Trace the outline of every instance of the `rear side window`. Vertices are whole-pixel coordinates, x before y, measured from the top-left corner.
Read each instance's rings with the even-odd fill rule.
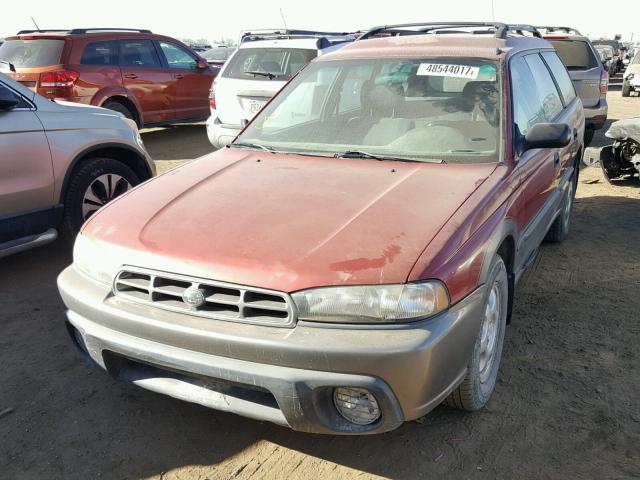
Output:
[[[245,48],[239,50],[229,61],[223,76],[231,78],[269,80],[288,80],[317,55],[317,51],[308,49],[262,48]]]
[[[182,69],[195,70],[197,67],[197,60],[190,52],[174,44],[164,42],[160,42],[161,49],[167,61],[169,68],[176,69]]]
[[[514,121],[521,135],[526,134],[530,127],[538,123],[551,122],[563,108],[558,91],[546,67],[537,53],[532,55],[522,56],[513,59],[510,64],[514,115]]]
[[[124,40],[120,42],[120,65],[124,67],[153,68],[161,68],[161,63],[152,41],[148,40]]]
[[[586,41],[578,40],[554,40],[550,40],[555,48],[560,58],[568,70],[585,70],[594,68],[599,66],[599,62],[589,45]]]
[[[56,65],[60,63],[61,55],[64,45],[64,40],[48,39],[34,40],[8,40],[0,46],[0,60],[8,61],[18,68],[23,67],[27,68],[34,67],[39,67],[52,65]]]
[[[573,83],[565,67],[558,57],[555,52],[544,52],[542,55],[553,75],[561,92],[565,105],[568,105],[576,96],[576,94]]]
[[[96,66],[105,65],[109,66],[118,64],[118,44],[114,41],[105,41],[101,42],[93,42],[86,45],[81,58],[81,64],[86,65],[94,65]]]

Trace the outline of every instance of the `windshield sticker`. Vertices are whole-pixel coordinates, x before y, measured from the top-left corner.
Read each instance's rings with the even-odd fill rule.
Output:
[[[469,79],[477,79],[480,69],[479,67],[463,65],[445,64],[421,63],[416,73],[419,76],[434,76],[453,77]]]

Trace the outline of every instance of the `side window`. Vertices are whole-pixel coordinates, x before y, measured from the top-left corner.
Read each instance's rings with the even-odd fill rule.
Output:
[[[122,40],[120,43],[120,65],[124,67],[153,68],[161,68],[161,63],[152,41],[148,40]]]
[[[514,121],[521,135],[526,134],[530,127],[538,123],[552,121],[557,114],[561,112],[563,107],[558,92],[546,67],[538,54],[516,57],[510,63]]]
[[[167,61],[169,68],[174,69],[182,69],[195,70],[197,67],[197,60],[190,52],[179,46],[171,43],[163,42],[159,42],[162,51]]]
[[[551,51],[542,53],[544,59],[552,73],[559,87],[566,106],[576,97],[576,94],[573,83],[564,65],[555,52],[549,52]]]
[[[81,58],[81,64],[86,65],[103,66],[118,65],[118,44],[114,41],[104,41],[102,42],[93,42],[86,45]]]
[[[4,85],[5,84],[0,83],[0,97],[8,99],[15,98],[19,103],[13,108],[17,109],[26,108],[31,108],[31,105],[20,95],[15,92],[11,89]]]
[[[361,66],[349,69],[346,78],[344,79],[340,93],[338,108],[338,113],[342,113],[359,109],[361,108],[361,93],[362,85],[371,78],[373,71],[373,65],[363,65]]]
[[[524,58],[530,69],[537,89],[539,101],[542,103],[547,121],[551,121],[562,111],[563,107],[558,90],[549,72],[541,58],[537,53],[530,55],[526,55]]]

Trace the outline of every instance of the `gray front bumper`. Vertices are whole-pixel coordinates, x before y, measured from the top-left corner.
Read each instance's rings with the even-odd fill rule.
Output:
[[[299,431],[348,434],[378,433],[397,428],[403,421],[418,418],[437,406],[463,380],[480,325],[483,289],[479,289],[447,311],[431,319],[413,324],[382,327],[327,326],[300,322],[292,329],[240,324],[193,317],[124,301],[112,295],[110,288],[87,279],[69,266],[58,278],[58,286],[68,310],[69,328],[77,344],[100,366],[118,378],[132,382],[144,388],[217,409],[287,426]],[[333,404],[333,388],[340,386],[363,387],[375,394],[382,411],[382,418],[372,425],[359,426],[349,423],[338,414]]]

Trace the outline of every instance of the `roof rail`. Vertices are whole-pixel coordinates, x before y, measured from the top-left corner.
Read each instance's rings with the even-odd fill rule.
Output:
[[[583,35],[576,29],[571,27],[561,26],[536,26],[535,28],[539,30],[545,30],[547,34],[548,33],[557,32],[564,32],[568,34],[579,35]]]
[[[26,34],[39,33],[54,33],[67,32],[70,30],[66,29],[52,29],[36,30],[32,30],[28,29],[30,30],[22,30],[18,31],[16,35]]]
[[[396,24],[374,27],[359,37],[358,40],[361,40],[383,36],[399,36],[408,35],[457,33],[484,34],[492,34],[497,38],[505,39],[511,32],[523,36],[527,31],[532,36],[540,38],[542,37],[536,28],[530,25],[520,24],[506,24],[498,22],[421,22],[417,23]],[[476,29],[470,32],[461,29]]]
[[[69,31],[70,34],[83,34],[93,32],[113,32],[111,31],[120,32],[128,32],[149,33],[153,33],[147,29],[120,28],[101,27],[103,28],[74,28]]]
[[[349,32],[329,32],[308,30],[290,29],[258,29],[254,30],[241,31],[240,36],[239,43],[251,41],[270,39],[312,38],[341,37],[355,36],[354,34]]]

